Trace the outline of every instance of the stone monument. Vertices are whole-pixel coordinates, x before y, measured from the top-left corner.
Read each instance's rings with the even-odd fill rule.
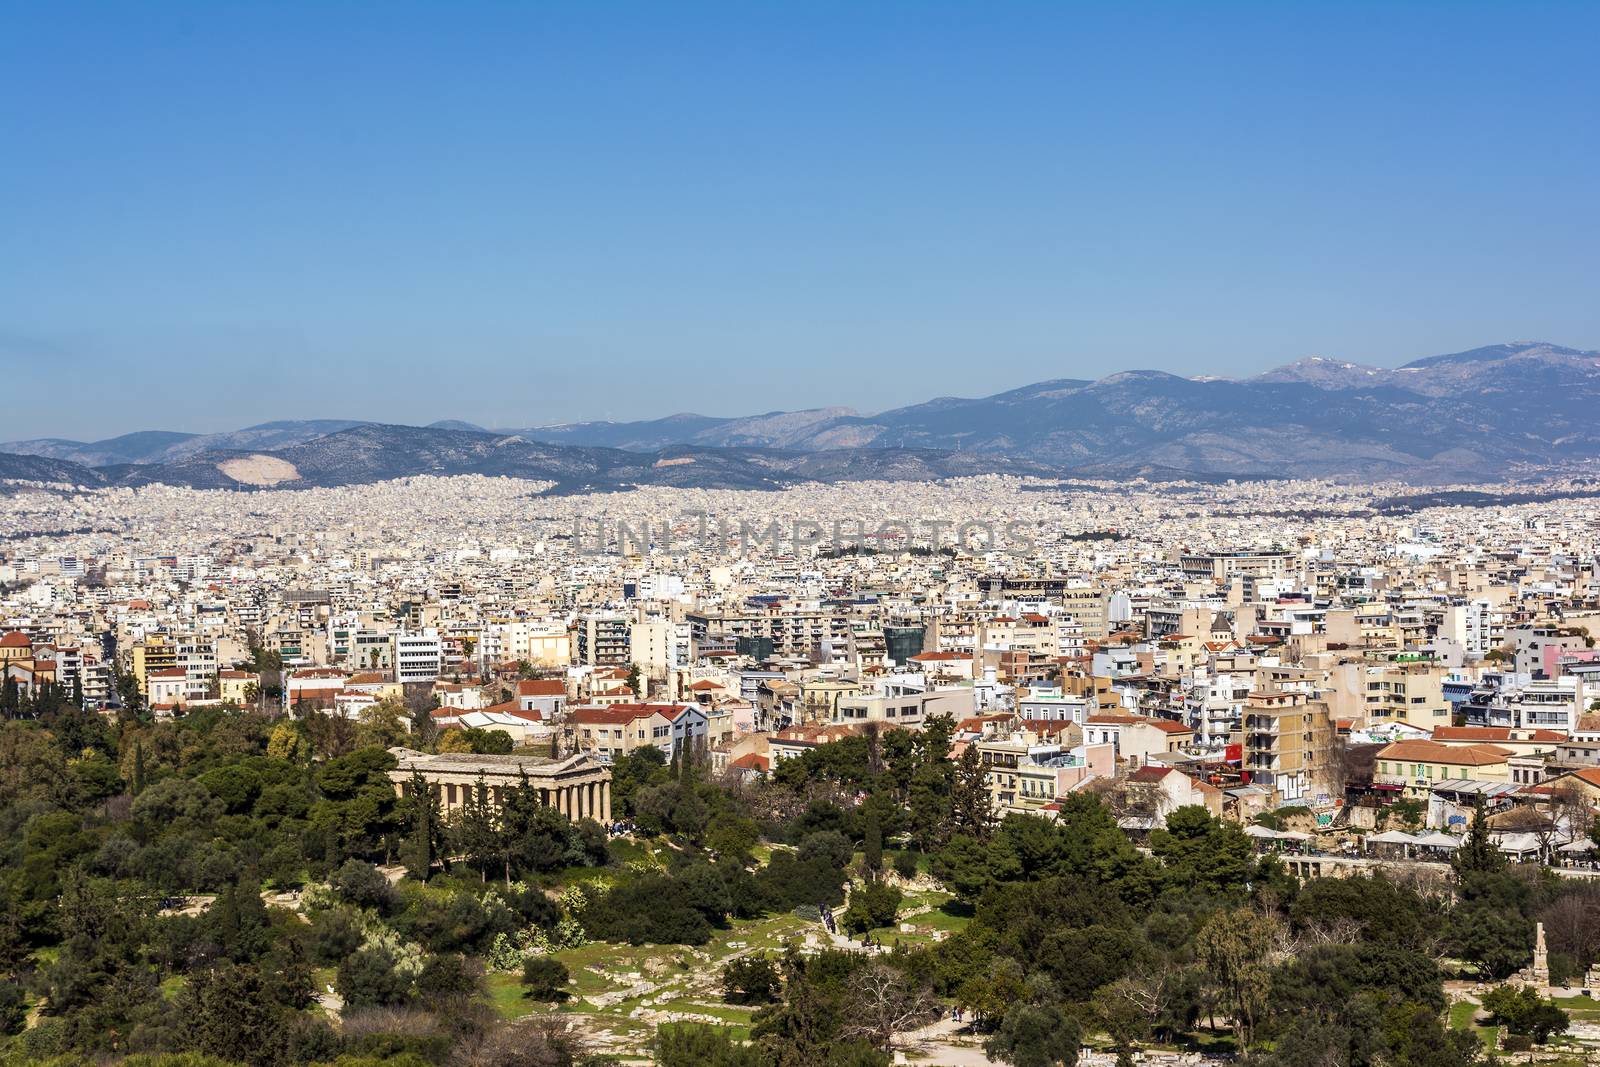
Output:
[[[1542,921],[1536,924],[1535,942],[1533,959],[1529,967],[1524,968],[1511,977],[1508,981],[1516,984],[1533,987],[1542,992],[1550,987],[1550,977],[1548,961],[1548,950]]]

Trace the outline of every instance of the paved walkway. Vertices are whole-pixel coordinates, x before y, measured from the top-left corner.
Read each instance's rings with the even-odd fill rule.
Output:
[[[969,1032],[967,1022],[956,1022],[946,1013],[938,1020],[918,1030],[896,1036],[895,1043],[899,1047],[894,1055],[894,1064],[914,1064],[918,1067],[991,1067],[999,1062],[991,1059],[983,1052],[981,1040]],[[909,1056],[905,1050],[912,1050],[915,1057]]]

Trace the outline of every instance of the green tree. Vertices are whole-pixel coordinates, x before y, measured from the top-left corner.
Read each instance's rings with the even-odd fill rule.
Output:
[[[657,1067],[766,1067],[766,1062],[759,1049],[740,1044],[725,1030],[705,1024],[665,1024],[658,1028],[651,1049]]]
[[[957,762],[950,794],[949,832],[966,833],[981,841],[987,839],[994,825],[990,791],[985,771],[980,762],[976,746],[968,745]]]
[[[1198,931],[1194,946],[1196,955],[1207,968],[1222,995],[1223,1002],[1232,1020],[1239,1047],[1248,1047],[1256,1020],[1265,1006],[1269,972],[1265,961],[1277,935],[1276,922],[1247,908],[1216,912]]]
[[[286,1010],[271,998],[258,971],[253,967],[222,964],[193,975],[185,989],[183,1014],[189,1044],[199,1051],[229,1061],[265,1067],[285,1059]]]
[[[423,879],[428,877],[435,859],[440,853],[444,830],[439,801],[432,788],[419,772],[414,772],[408,784],[406,799],[410,810],[409,815],[410,829],[401,850],[401,861],[413,877]]]
[[[1504,869],[1507,861],[1491,838],[1483,799],[1480,795],[1475,801],[1473,813],[1468,832],[1451,860],[1459,879],[1473,874],[1494,873]]]
[[[1012,1004],[1006,1011],[996,1031],[985,1044],[984,1049],[988,1055],[1017,1067],[1074,1067],[1078,1059],[1082,1035],[1079,1024],[1054,1004],[1037,1005],[1024,1001]]]
[[[534,955],[525,959],[520,983],[524,986],[524,995],[530,999],[549,1002],[564,1000],[568,997],[567,987],[570,977],[568,969],[559,961],[547,955]]]
[[[881,821],[876,807],[870,803],[865,807],[863,837],[863,864],[870,877],[875,879],[881,874],[883,867],[883,838]]]
[[[893,925],[902,899],[902,893],[898,888],[882,883],[869,883],[851,893],[850,904],[841,921],[849,932],[857,934]]]
[[[455,852],[480,874],[480,880],[487,882],[490,872],[499,873],[504,864],[504,850],[485,779],[481,774],[473,786],[466,791],[466,799],[453,826],[451,835]]]
[[[759,1005],[777,1002],[781,994],[781,980],[777,966],[764,954],[752,954],[732,960],[724,966],[722,973],[723,998],[727,1003],[742,1005]]]
[[[1511,1033],[1530,1036],[1535,1043],[1545,1044],[1552,1035],[1565,1032],[1570,1027],[1570,1017],[1551,1000],[1542,997],[1532,987],[1507,985],[1494,988],[1482,998],[1482,1006],[1501,1024],[1506,1026]]]

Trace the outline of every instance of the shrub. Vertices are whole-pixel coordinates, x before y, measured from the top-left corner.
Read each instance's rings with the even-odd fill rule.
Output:
[[[902,879],[909,880],[915,878],[918,872],[918,861],[916,852],[902,851],[895,855],[893,861],[894,870]]]
[[[894,923],[902,897],[901,891],[897,888],[879,883],[865,886],[853,893],[850,905],[842,919],[845,928],[852,933],[863,933],[869,930],[889,926]]]
[[[659,1027],[652,1048],[656,1063],[662,1067],[757,1067],[765,1062],[758,1049],[736,1042],[728,1031],[703,1024],[667,1024]]]
[[[409,996],[411,984],[409,978],[397,969],[395,960],[386,949],[377,946],[361,949],[342,962],[338,967],[335,985],[347,1006],[356,1008],[394,1006],[405,1002]]]
[[[801,842],[798,849],[799,858],[803,862],[819,860],[826,862],[830,867],[841,870],[849,864],[853,856],[853,846],[848,837],[837,831],[820,831],[807,835]]]
[[[525,996],[531,999],[543,1001],[557,1001],[567,998],[566,986],[570,978],[569,971],[563,963],[548,956],[531,956],[524,961],[521,983],[525,988]]]
[[[334,890],[346,900],[359,907],[372,907],[386,914],[394,910],[398,902],[398,895],[386,876],[373,865],[356,859],[350,859],[335,872],[331,880]]]
[[[363,944],[364,934],[360,922],[346,910],[336,909],[322,913],[315,919],[311,934],[311,950],[314,957],[323,964],[337,964],[351,956]]]
[[[424,998],[433,998],[447,996],[473,996],[482,990],[481,971],[476,963],[459,954],[449,953],[428,957],[416,979],[417,992]]]
[[[25,1001],[22,986],[13,982],[0,982],[0,1034],[11,1035],[21,1031],[26,1017]]]
[[[750,955],[729,962],[724,968],[722,974],[725,1001],[730,1004],[747,1005],[776,1003],[780,998],[781,984],[777,967],[764,955]]]

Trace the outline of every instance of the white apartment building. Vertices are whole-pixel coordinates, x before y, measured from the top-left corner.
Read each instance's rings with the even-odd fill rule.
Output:
[[[1504,613],[1488,599],[1474,599],[1446,606],[1439,629],[1439,636],[1459,644],[1469,658],[1480,659],[1505,640]]]
[[[443,669],[443,652],[442,643],[436,630],[425,629],[417,632],[400,631],[393,635],[393,655],[395,679],[399,683],[434,681]]]

